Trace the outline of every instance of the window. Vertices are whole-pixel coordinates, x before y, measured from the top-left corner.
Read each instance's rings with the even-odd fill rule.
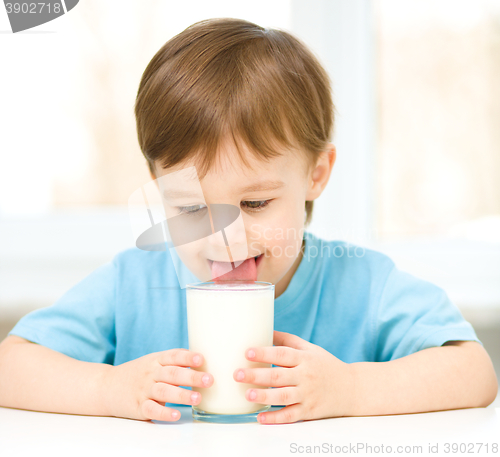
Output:
[[[332,77],[335,100],[338,112],[334,142],[337,147],[337,161],[327,188],[316,203],[311,230],[329,239],[341,239],[385,252],[404,270],[443,287],[468,318],[476,322],[500,322],[500,190],[498,178],[500,170],[500,51],[500,5],[497,1],[397,0],[349,1],[318,1],[315,9],[307,8],[301,1],[293,2],[292,16],[293,30],[315,50]]]
[[[500,3],[496,1],[430,1],[404,2],[392,0],[375,1],[377,47],[378,111],[377,191],[378,199],[376,223],[380,237],[387,240],[427,236],[467,237],[474,240],[500,242],[500,114]]]

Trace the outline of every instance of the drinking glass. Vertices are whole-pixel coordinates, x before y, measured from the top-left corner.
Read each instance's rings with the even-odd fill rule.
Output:
[[[237,368],[270,368],[272,364],[248,361],[245,356],[248,348],[273,346],[274,308],[274,285],[269,282],[241,280],[222,281],[218,280],[186,285],[189,350],[203,354],[204,360],[203,365],[194,369],[212,374],[214,381],[211,387],[205,388],[193,387],[191,390],[201,392],[202,399],[200,403],[192,406],[193,419],[202,421],[224,423],[255,422],[258,414],[269,410],[271,406],[249,401],[245,398],[245,392],[250,388],[265,389],[265,386],[236,382],[232,376]]]

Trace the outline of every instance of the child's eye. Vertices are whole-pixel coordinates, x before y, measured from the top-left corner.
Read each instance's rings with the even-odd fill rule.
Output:
[[[177,207],[176,207],[179,211],[180,214],[190,215],[194,215],[202,213],[203,210],[207,208],[206,205],[189,205],[191,206]]]
[[[176,207],[180,214],[191,215],[198,215],[203,213],[205,209],[207,209],[206,205],[189,205],[191,206]],[[242,205],[249,211],[257,212],[265,208],[269,204],[271,200],[266,200],[262,201],[243,201]]]
[[[244,201],[243,200],[242,205],[246,207],[247,210],[255,212],[259,211],[263,209],[269,204],[271,200],[265,200],[263,201]]]

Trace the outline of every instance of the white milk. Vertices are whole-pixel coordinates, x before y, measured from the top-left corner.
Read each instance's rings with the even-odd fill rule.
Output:
[[[273,346],[274,308],[274,287],[256,282],[249,285],[235,284],[229,285],[209,284],[208,290],[186,288],[189,343],[189,349],[204,356],[204,364],[195,370],[211,373],[214,378],[213,384],[208,388],[193,387],[191,390],[201,392],[202,400],[195,408],[211,413],[220,414],[249,414],[261,409],[267,405],[248,401],[245,397],[246,390],[253,387],[264,390],[265,386],[242,383],[233,380],[233,373],[238,368],[255,368],[259,367],[270,368],[272,364],[247,361],[245,354],[250,347],[262,347]]]

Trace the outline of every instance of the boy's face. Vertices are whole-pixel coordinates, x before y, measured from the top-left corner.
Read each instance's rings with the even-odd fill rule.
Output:
[[[276,298],[286,289],[302,258],[301,248],[305,217],[305,201],[316,199],[327,184],[336,156],[335,146],[329,144],[328,149],[322,153],[315,167],[308,171],[305,155],[288,151],[268,161],[259,160],[250,151],[243,151],[251,167],[244,166],[234,147],[227,147],[219,154],[217,162],[203,179],[193,181],[172,179],[177,195],[163,195],[165,210],[168,218],[180,214],[199,214],[212,204],[230,204],[240,209],[244,233],[229,238],[229,245],[232,255],[239,252],[245,256],[231,259],[235,261],[261,256],[256,262],[257,280],[275,284]],[[227,248],[220,232],[200,240],[175,248],[180,258],[193,274],[203,281],[212,280],[212,261],[226,262],[228,258]],[[161,169],[156,162],[156,178],[164,177],[161,182],[168,182],[170,176],[178,176],[195,163],[184,163],[168,169]],[[194,193],[199,197],[179,197],[179,190]],[[231,239],[236,244],[232,247]]]

